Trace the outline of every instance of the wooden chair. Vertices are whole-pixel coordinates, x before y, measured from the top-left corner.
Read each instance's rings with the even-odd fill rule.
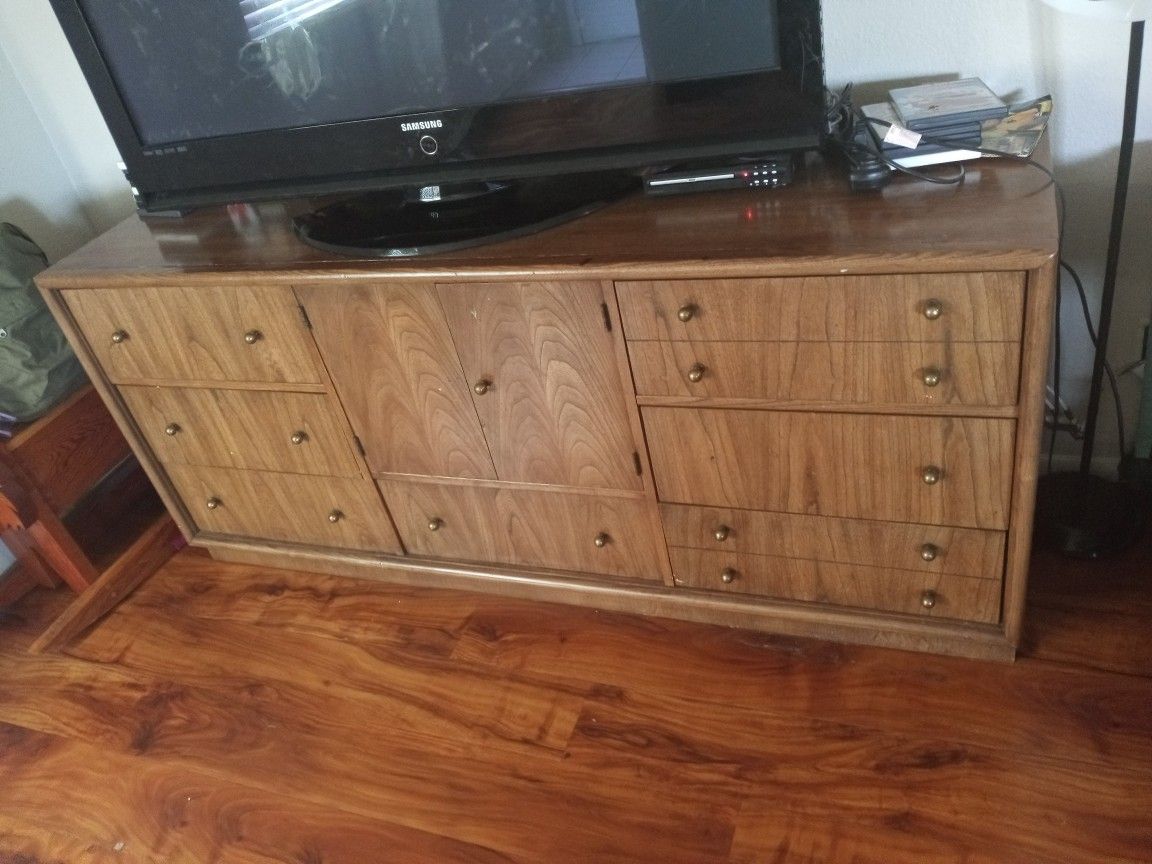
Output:
[[[53,649],[94,621],[172,555],[175,528],[146,481],[122,434],[93,388],[88,385],[38,420],[17,429],[10,441],[0,441],[0,537],[17,558],[17,570],[0,583],[0,607],[8,606],[35,587],[56,587],[61,580],[80,596],[34,645],[33,650]],[[133,514],[114,513],[112,517],[127,529],[127,535],[102,543],[103,571],[78,541],[75,529],[82,525],[67,526],[65,515],[102,491],[103,481],[114,475],[129,476],[134,470],[141,479],[137,486],[145,493],[129,504],[142,510]],[[87,512],[110,509],[106,501],[99,499]],[[125,534],[111,529],[102,534]]]

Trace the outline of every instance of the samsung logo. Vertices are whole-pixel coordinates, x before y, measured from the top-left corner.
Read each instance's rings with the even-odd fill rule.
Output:
[[[443,128],[443,121],[438,119],[436,120],[420,121],[403,123],[401,126],[402,131],[407,132],[414,131],[418,131]]]

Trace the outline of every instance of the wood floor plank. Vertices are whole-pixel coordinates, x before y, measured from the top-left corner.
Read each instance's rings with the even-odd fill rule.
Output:
[[[365,702],[412,738],[437,742],[463,738],[489,746],[507,748],[517,752],[541,747],[558,753],[565,746],[582,701],[582,690],[514,681],[500,670],[465,676],[422,653],[423,643],[399,646],[325,639],[276,628],[255,628],[227,621],[203,622],[171,611],[160,626],[140,627],[137,617],[127,610],[109,617],[100,627],[67,649],[70,655],[217,689],[240,683],[259,682],[270,686],[293,685],[323,701],[335,698]]]
[[[1068,864],[1097,864],[1100,860],[1138,861],[1152,850],[1152,777],[1144,766],[1085,770],[1082,764],[1062,759],[958,744],[948,739],[898,736],[786,714],[686,700],[653,699],[634,695],[589,706],[581,718],[569,750],[572,760],[610,780],[620,775],[649,777],[654,783],[673,773],[682,785],[712,789],[716,796],[742,802],[737,834],[758,826],[782,806],[812,814],[819,824],[853,813],[874,831],[903,821],[951,827],[940,835],[943,855],[995,850],[1003,861],[1018,855]],[[1042,834],[1022,839],[1023,826],[1045,824]],[[967,802],[963,813],[956,813],[955,801]]]
[[[1052,752],[1093,764],[1152,764],[1152,679],[1130,678],[1027,661],[999,664],[827,643],[539,604],[528,613],[515,609],[477,614],[462,634],[453,658],[462,663],[493,666],[527,680],[555,676],[567,681],[591,680],[637,692],[658,692],[727,705],[742,705],[896,733],[939,736],[961,743],[1042,754]]]
[[[52,856],[13,861],[22,863],[61,860],[67,864],[157,862],[168,864],[274,864],[356,864],[386,858],[412,864],[506,864],[514,859],[496,852],[439,835],[416,831],[374,818],[335,810],[224,780],[175,764],[150,758],[124,756],[61,737],[0,725],[0,770],[6,811],[25,813],[24,822],[35,829],[32,837],[26,829],[16,838],[22,846]],[[62,831],[87,840],[49,841]],[[50,813],[42,809],[47,801],[57,802]]]
[[[232,693],[149,680],[144,676],[68,658],[42,657],[19,679],[11,668],[1,670],[12,682],[0,696],[0,720],[65,736],[82,736],[112,753],[183,764],[201,773],[364,816],[389,814],[389,820],[412,829],[452,836],[527,861],[562,860],[567,851],[577,860],[637,861],[643,850],[658,849],[663,860],[717,864],[727,855],[734,807],[727,807],[723,817],[701,814],[707,799],[686,797],[673,782],[655,786],[622,778],[609,785],[565,762],[522,755],[513,761],[488,749],[443,743],[422,747],[408,741],[404,733],[388,735],[386,716],[375,722],[337,702],[303,705],[272,685]],[[679,807],[684,816],[669,825],[666,814],[670,806]],[[350,758],[349,741],[356,741],[355,758]]]
[[[185,617],[270,626],[318,636],[368,643],[383,643],[418,648],[421,652],[447,654],[454,648],[454,638],[475,610],[479,595],[448,591],[434,591],[248,565],[221,565],[199,550],[187,550],[162,569],[129,601],[132,612],[161,616],[176,612]]]

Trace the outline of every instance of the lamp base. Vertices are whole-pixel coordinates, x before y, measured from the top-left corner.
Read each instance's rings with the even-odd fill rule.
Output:
[[[1122,483],[1079,472],[1058,472],[1041,477],[1038,484],[1035,526],[1036,544],[1042,548],[1055,549],[1072,558],[1095,560],[1118,554],[1130,547],[1142,533],[1148,516],[1147,496],[1138,490]]]

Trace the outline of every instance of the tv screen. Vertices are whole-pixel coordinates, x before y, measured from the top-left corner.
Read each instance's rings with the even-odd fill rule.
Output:
[[[779,69],[779,33],[775,2],[760,0],[327,0],[154,0],[142,2],[79,1],[144,147],[154,147],[204,138],[433,112],[645,83],[668,83]]]
[[[820,138],[824,108],[820,0],[51,0],[119,147],[139,205],[147,210],[460,182],[536,178],[815,146]]]

